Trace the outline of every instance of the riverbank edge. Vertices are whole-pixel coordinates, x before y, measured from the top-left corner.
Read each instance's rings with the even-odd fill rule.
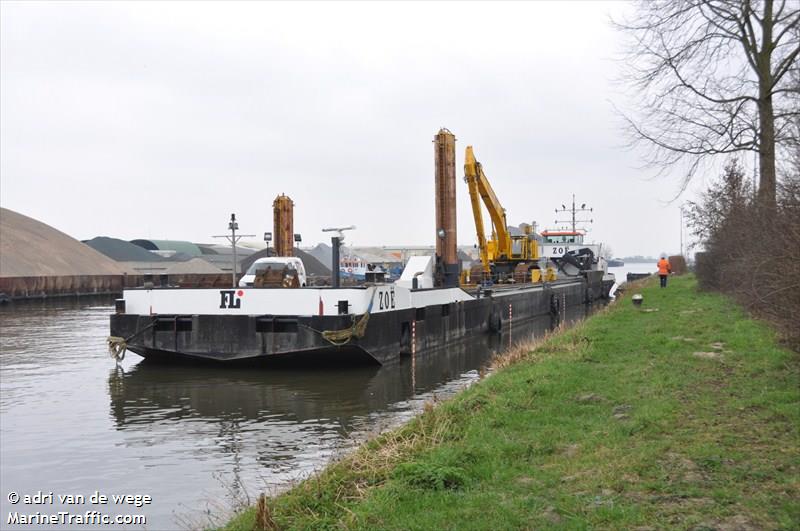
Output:
[[[773,331],[750,318],[726,297],[697,291],[693,276],[671,279],[668,290],[660,290],[652,278],[634,289],[646,298],[641,310],[630,305],[631,289],[613,305],[575,326],[545,338],[538,345],[514,349],[497,363],[498,370],[446,402],[427,405],[421,415],[399,428],[378,436],[315,475],[274,498],[266,498],[229,521],[224,530],[304,528],[510,528],[637,527],[780,528],[798,525],[800,513],[794,501],[800,494],[798,438],[800,365],[797,354],[778,347]]]

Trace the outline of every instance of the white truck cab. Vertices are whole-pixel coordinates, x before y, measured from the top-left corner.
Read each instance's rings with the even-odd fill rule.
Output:
[[[304,265],[301,259],[297,257],[264,257],[256,260],[248,269],[239,282],[239,287],[253,287],[256,275],[261,273],[269,269],[279,270],[288,269],[292,271],[296,271],[300,287],[304,287],[308,284]]]

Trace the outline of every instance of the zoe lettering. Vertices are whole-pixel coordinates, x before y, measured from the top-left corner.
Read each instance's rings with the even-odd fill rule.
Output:
[[[395,308],[395,293],[393,289],[389,291],[378,291],[379,299],[379,310],[387,310]]]

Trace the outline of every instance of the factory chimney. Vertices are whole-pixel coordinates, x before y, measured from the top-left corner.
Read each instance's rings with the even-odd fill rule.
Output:
[[[456,187],[455,154],[455,137],[447,128],[442,128],[434,138],[435,152],[435,205],[436,227],[436,265],[435,282],[437,286],[446,287],[454,287],[459,285],[460,264],[457,253]]]
[[[293,256],[294,235],[293,230],[293,201],[287,196],[283,194],[277,196],[273,203],[274,221],[274,244],[276,256]]]

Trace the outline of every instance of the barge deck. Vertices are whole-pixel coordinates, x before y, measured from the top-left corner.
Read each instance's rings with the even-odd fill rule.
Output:
[[[404,355],[441,347],[472,336],[502,332],[513,322],[520,323],[543,317],[549,318],[552,328],[561,323],[568,307],[592,304],[607,297],[614,280],[579,278],[549,283],[496,287],[490,290],[464,290],[460,288],[411,289],[391,283],[358,288],[250,289],[227,290],[213,289],[140,289],[126,291],[123,305],[111,319],[111,335],[123,338],[127,349],[144,357],[159,360],[189,359],[223,361],[264,359],[278,356],[301,355],[324,357],[360,354],[380,364],[389,363]],[[313,315],[306,310],[311,307],[317,308]]]

